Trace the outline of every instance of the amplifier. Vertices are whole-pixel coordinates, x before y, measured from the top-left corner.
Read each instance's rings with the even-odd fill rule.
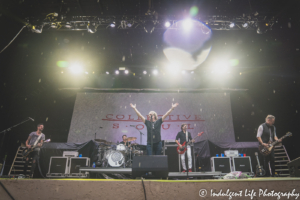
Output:
[[[228,157],[211,157],[211,169],[213,172],[216,171],[221,171],[223,173],[230,173],[232,171],[231,168],[230,158]]]
[[[231,158],[233,159],[233,171],[240,171],[245,173],[247,172],[251,173],[253,172],[252,169],[251,159],[250,156],[245,156],[247,157],[235,157]]]
[[[228,157],[239,157],[239,155],[238,150],[227,150],[225,151],[224,152],[225,156]]]
[[[46,176],[49,177],[66,177],[67,174],[69,174],[68,162],[69,158],[67,157],[51,157],[50,159],[49,168],[48,172]]]
[[[68,177],[87,177],[88,173],[80,173],[79,168],[82,167],[89,167],[90,165],[90,158],[86,157],[71,157],[70,160],[70,164],[69,173]]]
[[[287,163],[288,169],[289,167],[289,172],[291,177],[300,177],[300,157],[298,158],[297,158]]]
[[[76,151],[63,151],[63,157],[78,157],[78,152]]]

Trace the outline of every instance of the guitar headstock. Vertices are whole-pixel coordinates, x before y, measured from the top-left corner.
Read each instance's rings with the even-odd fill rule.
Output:
[[[293,135],[291,134],[293,133],[290,132],[286,133],[287,138],[288,136],[291,137]]]
[[[48,139],[43,142],[46,143],[47,143],[51,141],[51,139]]]
[[[197,134],[199,135],[197,136],[201,136],[204,132],[201,132]]]

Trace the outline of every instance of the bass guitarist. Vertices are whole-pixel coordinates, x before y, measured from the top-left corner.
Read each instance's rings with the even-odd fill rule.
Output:
[[[179,146],[181,149],[183,143],[186,142],[186,143],[190,141],[195,142],[192,138],[191,135],[191,133],[186,130],[187,128],[187,124],[182,124],[181,127],[181,132],[178,132],[177,136],[176,137],[176,142]],[[187,146],[187,150],[188,164],[188,168],[189,172],[192,172],[192,161],[191,150],[191,146],[189,145]],[[181,155],[181,162],[183,170],[182,172],[186,172],[187,170],[185,160],[185,153],[184,153],[182,154]],[[178,138],[180,140],[180,144],[178,140]]]
[[[275,117],[272,115],[268,115],[266,118],[266,122],[260,125],[257,132],[257,138],[260,144],[264,145],[262,146],[268,147],[268,143],[273,142],[278,140],[276,133],[276,129],[274,125],[275,121]],[[270,154],[266,156],[264,156],[264,168],[266,172],[266,176],[270,176],[274,177],[275,175],[275,165],[274,148],[273,148]],[[268,164],[270,161],[271,175],[270,174],[270,173]]]
[[[32,162],[30,174],[30,178],[33,178],[33,175],[39,155],[39,147],[41,147],[42,146],[45,139],[45,135],[42,132],[44,128],[44,125],[42,124],[38,124],[37,126],[37,130],[36,132],[32,132],[30,133],[28,138],[26,141],[26,147],[29,149],[36,144],[37,144],[37,148],[33,149],[35,150],[31,152],[26,159],[25,163],[24,172],[25,177],[27,173],[28,162],[29,164],[29,159],[32,158]]]

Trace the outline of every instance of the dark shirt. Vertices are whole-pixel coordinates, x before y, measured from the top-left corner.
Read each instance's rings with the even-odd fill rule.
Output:
[[[180,144],[182,145],[186,140],[186,132],[185,134],[182,130],[180,133],[179,131],[176,137],[176,140],[180,140]],[[188,132],[188,141],[192,140],[191,134],[192,133]]]
[[[130,145],[132,143],[130,142],[126,142],[126,146]],[[125,142],[123,141],[121,141],[120,144],[124,144],[125,146]]]
[[[145,120],[145,124],[147,128],[147,143],[151,143],[151,131],[153,131],[153,143],[157,143],[161,141],[161,126],[163,122],[161,117],[160,119],[156,120],[154,123],[149,121],[150,120]]]

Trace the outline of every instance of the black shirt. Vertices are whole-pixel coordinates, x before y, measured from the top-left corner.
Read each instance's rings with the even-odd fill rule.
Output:
[[[157,143],[161,141],[161,126],[163,122],[161,117],[160,119],[156,120],[154,123],[149,121],[150,120],[145,120],[145,124],[147,128],[147,143],[151,143],[151,132],[153,128],[153,143]]]
[[[126,146],[130,145],[132,143],[130,142],[126,142]],[[124,144],[125,146],[125,142],[123,141],[121,141],[120,144]]]
[[[185,134],[182,130],[180,133],[179,131],[176,137],[176,140],[179,140],[180,138],[180,144],[182,145],[186,140],[186,132]],[[192,140],[191,134],[192,133],[188,132],[188,141]]]

